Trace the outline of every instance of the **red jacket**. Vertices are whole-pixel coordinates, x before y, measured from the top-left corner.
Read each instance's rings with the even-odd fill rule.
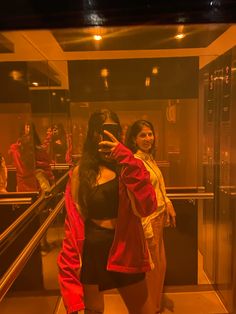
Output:
[[[149,254],[145,240],[140,217],[144,217],[149,215],[155,211],[157,206],[155,192],[150,181],[148,173],[141,160],[135,158],[131,152],[123,145],[119,143],[113,152],[113,156],[120,165],[122,165],[122,169],[119,180],[119,203],[117,223],[115,233],[114,240],[111,248],[107,265],[107,270],[128,273],[148,272],[151,268]],[[70,187],[68,183],[66,191],[66,200],[67,217],[65,223],[65,237],[63,241],[62,249],[58,257],[59,275],[59,280],[64,303],[68,313],[84,309],[83,294],[83,289],[79,279],[79,272],[81,268],[81,258],[84,236],[84,223],[82,218],[76,208],[75,204],[72,199]]]
[[[13,161],[16,168],[17,187],[17,191],[20,192],[36,191],[40,190],[40,186],[36,178],[35,173],[35,169],[40,169],[44,171],[46,177],[51,185],[54,181],[54,176],[51,169],[50,164],[50,160],[49,156],[46,151],[46,149],[41,146],[35,148],[35,155],[31,158],[34,158],[34,163],[33,161],[31,167],[26,167],[21,157],[20,147],[21,145],[20,141],[15,142],[17,143],[11,144],[9,152],[10,152],[13,158]]]
[[[10,152],[13,158],[13,161],[16,168],[17,189],[18,192],[22,192],[37,191],[39,190],[39,185],[35,176],[35,168],[33,167],[30,168],[25,166],[22,160],[20,151],[20,147],[21,145],[19,141],[17,143],[11,144],[9,152]]]

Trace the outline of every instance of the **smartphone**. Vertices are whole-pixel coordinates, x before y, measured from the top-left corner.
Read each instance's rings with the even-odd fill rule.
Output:
[[[120,129],[118,124],[110,124],[106,123],[108,124],[103,124],[103,130],[106,130],[112,134],[117,138],[115,139],[119,139],[119,137]],[[103,141],[111,141],[111,139],[108,135],[103,133]]]

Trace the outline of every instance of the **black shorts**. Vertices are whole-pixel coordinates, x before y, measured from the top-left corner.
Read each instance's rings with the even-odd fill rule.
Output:
[[[145,278],[145,273],[137,273],[133,274],[110,271],[107,270],[107,262],[109,253],[114,237],[114,230],[112,229],[104,228],[99,226],[90,220],[87,220],[85,224],[85,237],[83,253],[82,260],[82,267],[80,277],[81,282],[84,284],[93,284],[98,285],[100,291],[104,290],[117,288],[133,284],[142,280]]]

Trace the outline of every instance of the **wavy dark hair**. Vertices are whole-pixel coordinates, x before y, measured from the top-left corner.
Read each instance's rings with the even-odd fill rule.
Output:
[[[21,157],[22,161],[26,167],[27,168],[32,170],[35,166],[35,147],[41,145],[41,142],[38,134],[35,127],[34,123],[30,122],[26,122],[21,128],[19,142],[21,143],[20,150]],[[25,128],[26,124],[30,126],[30,131],[28,135],[25,134]]]
[[[87,201],[91,195],[92,189],[96,184],[97,177],[99,173],[99,166],[105,163],[100,157],[98,150],[98,144],[103,133],[103,125],[105,121],[110,120],[118,124],[119,130],[119,134],[117,139],[120,140],[121,134],[121,128],[119,119],[116,113],[107,109],[98,110],[91,114],[88,124],[87,135],[85,140],[81,159],[79,165],[79,180],[78,199],[82,214],[85,218],[87,215]],[[113,163],[106,163],[106,166],[111,168],[115,170]]]
[[[41,141],[39,136],[36,130],[35,124],[32,122],[26,122],[21,126],[20,131],[20,139],[24,138],[26,136],[25,131],[25,126],[28,125],[30,126],[30,129],[29,134],[31,138],[31,142],[32,141],[34,146],[39,145],[39,146],[41,145]]]
[[[136,146],[135,140],[139,132],[141,132],[142,128],[145,126],[151,129],[153,133],[154,137],[154,139],[150,152],[153,157],[155,157],[155,132],[152,123],[146,120],[137,120],[130,126],[127,132],[126,138],[125,141],[126,146],[134,153],[136,153],[138,149],[137,144]]]

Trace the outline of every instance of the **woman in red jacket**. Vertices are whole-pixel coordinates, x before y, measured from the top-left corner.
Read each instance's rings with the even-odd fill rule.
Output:
[[[48,191],[50,187],[54,182],[54,176],[51,169],[50,164],[50,159],[48,154],[46,150],[42,145],[34,124],[29,122],[26,122],[23,127],[19,138],[16,143],[12,144],[10,147],[10,152],[13,158],[13,161],[16,168],[17,187],[17,191],[20,192],[36,191],[40,190],[44,191]]]
[[[157,208],[155,192],[150,182],[149,175],[141,161],[134,158],[133,153],[118,141],[121,134],[121,128],[117,115],[109,110],[102,110],[92,114],[89,121],[87,135],[82,156],[79,167],[75,167],[66,191],[66,200],[67,216],[65,224],[65,236],[62,249],[58,259],[60,287],[67,313],[78,313],[85,310],[85,314],[104,313],[104,306],[103,291],[108,289],[117,288],[130,314],[152,314],[149,308],[147,290],[145,280],[145,273],[151,269],[151,263],[141,223],[141,218],[151,214]]]

